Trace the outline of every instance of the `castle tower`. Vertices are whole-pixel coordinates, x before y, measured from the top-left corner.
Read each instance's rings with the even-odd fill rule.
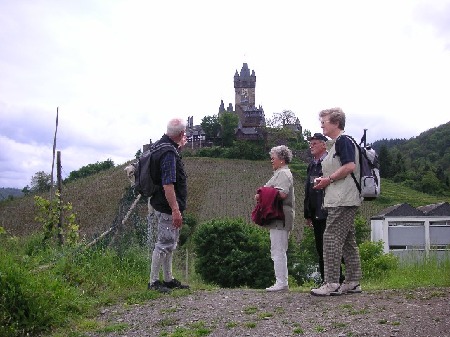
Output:
[[[239,75],[237,69],[234,76],[235,100],[235,109],[241,123],[244,124],[245,118],[245,111],[255,108],[255,97],[256,77],[254,69],[250,75],[250,68],[249,70],[247,63],[244,63]]]

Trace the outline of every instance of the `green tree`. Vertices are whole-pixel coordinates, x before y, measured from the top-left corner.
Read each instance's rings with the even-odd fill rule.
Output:
[[[202,119],[201,126],[202,128],[205,133],[205,136],[207,140],[211,140],[216,146],[217,140],[218,140],[221,128],[221,125],[217,116],[206,116]]]
[[[221,127],[222,145],[226,147],[232,146],[233,142],[235,139],[235,130],[237,127],[239,122],[239,118],[237,114],[233,113],[226,112],[221,115],[219,119]]]
[[[43,171],[38,171],[31,179],[31,186],[30,191],[35,192],[42,192],[49,191],[52,185],[51,176],[51,175],[46,173]]]
[[[28,195],[30,192],[30,188],[28,185],[26,186],[22,189],[22,192],[24,195]]]
[[[424,174],[422,179],[421,182],[421,188],[423,192],[430,194],[435,194],[440,191],[441,187],[441,183],[434,173],[431,171],[429,171]]]
[[[142,154],[142,150],[140,149],[136,152],[135,157],[137,159],[139,159]]]
[[[391,157],[386,145],[382,145],[379,152],[380,172],[382,178],[388,178],[392,177],[392,162]]]

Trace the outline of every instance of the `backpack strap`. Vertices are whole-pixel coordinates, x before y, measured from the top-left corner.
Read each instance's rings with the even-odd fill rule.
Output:
[[[357,149],[359,153],[359,159],[360,169],[362,164],[361,162],[362,158],[362,156],[361,149],[357,142],[356,142],[354,138],[348,135],[341,135],[348,138],[353,142]],[[351,175],[354,181],[359,192],[360,194],[361,192],[361,186],[359,182],[358,182],[354,173],[352,171]]]

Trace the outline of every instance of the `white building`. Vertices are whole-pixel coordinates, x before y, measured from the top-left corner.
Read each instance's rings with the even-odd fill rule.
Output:
[[[371,241],[383,241],[385,253],[392,253],[400,258],[411,257],[424,257],[435,256],[438,258],[450,255],[450,204],[446,202],[423,206],[415,208],[406,203],[395,205],[385,209],[379,214],[371,218]]]

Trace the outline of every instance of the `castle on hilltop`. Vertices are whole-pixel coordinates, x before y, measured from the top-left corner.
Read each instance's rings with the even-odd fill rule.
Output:
[[[240,73],[236,70],[234,76],[235,106],[230,102],[226,108],[222,99],[219,107],[218,118],[224,113],[236,113],[240,119],[236,130],[236,138],[239,140],[262,140],[266,138],[265,132],[266,120],[264,111],[261,105],[256,108],[256,75],[254,70],[250,71],[247,63],[243,63]],[[205,137],[205,134],[200,125],[194,125],[193,118],[191,115],[187,121],[187,129],[186,133],[188,140],[188,144],[194,148],[208,146],[208,141]],[[283,127],[291,129],[296,132],[302,132],[302,127],[298,118],[294,124],[283,125]]]
[[[257,108],[256,105],[256,75],[254,70],[250,71],[247,63],[243,63],[240,73],[236,70],[234,77],[235,101],[235,108],[234,112],[239,116],[239,123],[236,132],[236,138],[243,140],[256,140],[264,138],[263,129],[266,125],[264,110],[260,104]],[[219,116],[225,112],[233,112],[233,108],[231,102],[225,111],[223,100],[222,99],[219,109]]]

